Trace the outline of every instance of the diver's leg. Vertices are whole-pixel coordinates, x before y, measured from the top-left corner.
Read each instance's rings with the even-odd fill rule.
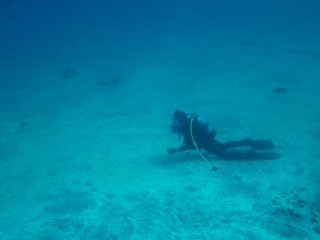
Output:
[[[243,139],[243,140],[227,142],[223,144],[224,151],[220,152],[220,157],[225,159],[246,160],[252,160],[275,159],[280,157],[280,155],[271,151],[268,151],[274,149],[275,147],[272,141],[266,140],[261,140]],[[241,149],[241,147],[249,147],[249,149]]]
[[[254,143],[250,142],[247,140],[233,141],[225,143],[221,143],[214,139],[207,145],[202,147],[207,151],[223,159],[230,160],[252,160],[275,159],[281,156],[278,154],[273,152],[257,151],[255,150],[268,150],[273,148],[274,146],[272,142],[268,141],[260,145],[267,149],[258,149],[252,146],[256,143],[254,139]],[[236,147],[243,147],[248,146],[252,148],[248,150],[238,149]],[[260,143],[261,139],[256,141]],[[253,140],[248,140],[251,141]]]
[[[268,140],[259,140],[247,139],[243,139],[245,140],[234,141],[230,141],[223,144],[226,149],[237,147],[250,147],[256,150],[265,150],[274,149],[275,147],[273,142]]]
[[[253,150],[243,151],[235,149],[231,149],[224,152],[219,156],[223,159],[230,160],[267,160],[276,159],[280,157],[280,155],[274,152],[270,151],[255,151]]]
[[[211,141],[206,144],[203,144],[203,149],[212,154],[219,156],[223,155],[224,151],[225,153],[226,148],[225,148],[223,143],[220,142],[215,139],[212,139]]]

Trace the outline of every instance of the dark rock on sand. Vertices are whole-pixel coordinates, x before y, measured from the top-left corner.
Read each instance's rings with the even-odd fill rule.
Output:
[[[313,223],[318,223],[318,220],[316,218],[312,217],[311,216],[310,221]]]
[[[112,77],[111,77],[107,79],[100,80],[98,83],[99,86],[106,86],[115,85],[120,83],[124,81],[124,79],[122,77],[118,76],[114,76]]]
[[[78,71],[75,67],[71,66],[68,66],[64,68],[61,73],[60,77],[62,80],[66,80],[71,79],[77,76],[78,75]]]
[[[273,92],[279,94],[283,94],[287,93],[287,92],[286,88],[281,87],[273,89]]]
[[[316,233],[320,234],[320,226],[316,227],[313,228],[313,229]]]

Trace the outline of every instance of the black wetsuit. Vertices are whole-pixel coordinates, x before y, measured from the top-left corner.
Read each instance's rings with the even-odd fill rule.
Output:
[[[279,155],[271,151],[275,147],[272,141],[266,140],[259,140],[245,139],[237,141],[231,141],[224,143],[222,143],[215,139],[216,134],[215,130],[211,130],[208,123],[200,120],[196,117],[188,117],[183,120],[179,119],[178,124],[179,124],[177,132],[182,135],[183,139],[183,143],[181,147],[177,148],[172,148],[168,149],[168,153],[182,152],[180,151],[192,150],[196,149],[195,143],[199,149],[202,149],[219,157],[225,159],[271,159],[278,158]],[[195,141],[193,142],[190,129],[192,118],[192,134]]]

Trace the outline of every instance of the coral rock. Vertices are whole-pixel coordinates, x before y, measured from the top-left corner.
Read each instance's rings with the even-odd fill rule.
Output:
[[[320,234],[320,226],[316,227],[313,228],[313,229],[316,233]]]

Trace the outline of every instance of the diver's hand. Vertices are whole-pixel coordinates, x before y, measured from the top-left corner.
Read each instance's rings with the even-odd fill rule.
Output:
[[[177,150],[176,148],[170,148],[168,149],[167,150],[168,154],[174,154],[178,151]]]

